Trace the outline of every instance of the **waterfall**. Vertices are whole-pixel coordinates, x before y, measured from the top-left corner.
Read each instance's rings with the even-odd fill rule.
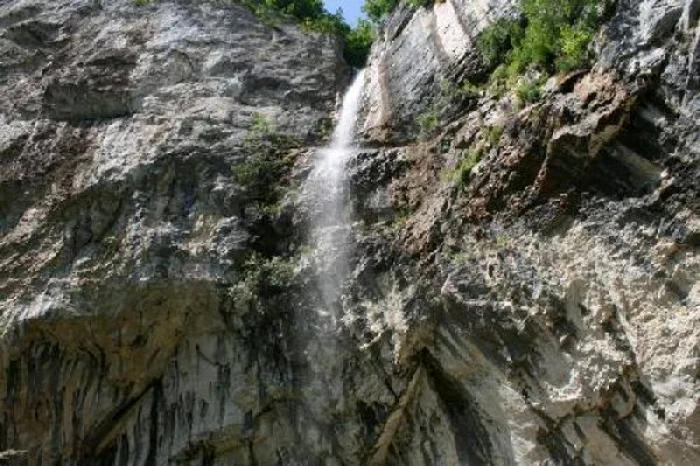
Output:
[[[350,231],[352,220],[346,208],[345,195],[347,182],[346,173],[346,165],[353,153],[353,144],[356,133],[357,121],[364,80],[364,72],[360,71],[344,96],[339,116],[329,146],[318,151],[308,187],[312,204],[312,239],[316,252],[320,289],[325,306],[325,311],[331,314],[330,309],[340,296],[342,286],[348,272],[348,258],[351,247],[351,238]]]

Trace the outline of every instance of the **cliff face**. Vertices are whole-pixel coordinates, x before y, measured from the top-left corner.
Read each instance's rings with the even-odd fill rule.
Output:
[[[286,252],[286,219],[265,213],[289,182],[285,168],[325,133],[345,77],[339,45],[327,38],[305,34],[288,25],[267,26],[242,7],[204,2],[158,2],[140,7],[129,1],[53,1],[5,2],[0,7],[1,104],[0,129],[0,287],[3,338],[0,353],[0,452],[16,464],[167,464],[169,460],[195,461],[223,448],[236,461],[268,464],[284,453],[254,439],[268,435],[292,457],[304,454],[311,440],[298,444],[291,402],[301,381],[287,364],[286,342],[278,333],[296,325],[285,317],[297,310],[283,306],[275,316],[244,311],[245,301],[233,299],[232,285],[245,282],[256,250],[265,260]],[[276,175],[274,187],[262,189],[257,180]],[[305,329],[291,335],[302,339]]]
[[[444,84],[480,77],[486,72],[473,44],[476,34],[492,20],[516,12],[518,1],[446,1],[417,11],[401,7],[385,24],[367,68],[361,127],[365,145],[349,168],[350,204],[356,218],[352,272],[335,309],[322,305],[320,255],[308,246],[309,208],[302,187],[313,151],[326,140],[337,95],[348,81],[336,42],[281,24],[265,24],[233,3],[175,1],[138,7],[130,1],[11,1],[0,6],[0,227],[0,463],[23,465],[257,465],[700,464],[700,196],[699,1],[620,0],[594,43],[598,59],[594,68],[549,80],[537,102],[518,108],[509,92],[500,97],[484,91],[447,103],[435,133],[419,138],[417,120],[433,106],[444,102]],[[472,169],[457,176],[458,167],[478,150]]]
[[[698,392],[699,224],[697,178],[700,173],[697,77],[700,3],[693,1],[618,1],[594,44],[598,59],[591,70],[550,79],[535,103],[518,107],[511,92],[499,97],[484,89],[452,104],[445,94],[445,81],[478,80],[484,70],[470,42],[488,16],[509,15],[518,2],[471,2],[467,5],[447,1],[417,12],[400,11],[387,25],[370,61],[364,125],[367,142],[379,148],[363,154],[356,169],[360,210],[369,223],[388,216],[386,239],[370,235],[374,241],[418,261],[422,284],[432,280],[435,308],[411,314],[406,336],[431,323],[430,343],[412,343],[406,353],[423,352],[416,373],[421,385],[394,440],[397,451],[388,462],[406,464],[586,464],[695,464],[700,461]],[[447,448],[423,449],[438,437],[423,428],[433,420],[431,409],[440,412],[455,455],[451,460]],[[441,116],[436,134],[414,143],[418,119],[437,105]],[[417,62],[426,65],[411,73],[408,69]]]

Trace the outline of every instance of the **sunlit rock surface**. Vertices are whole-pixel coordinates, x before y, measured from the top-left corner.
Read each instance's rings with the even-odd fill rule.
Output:
[[[312,246],[308,229],[313,213],[301,193],[316,148],[326,146],[336,106],[349,77],[335,41],[284,25],[264,24],[239,6],[214,2],[164,1],[137,8],[131,1],[24,1],[4,2],[0,7],[0,401],[0,462],[16,465],[569,465],[700,465],[700,196],[699,2],[662,0],[621,0],[595,41],[596,67],[549,80],[539,101],[519,108],[510,94],[497,97],[483,91],[446,109],[435,134],[419,137],[417,121],[448,82],[476,79],[486,71],[472,42],[488,21],[517,12],[517,1],[447,1],[416,10],[401,6],[385,23],[366,70],[361,125],[365,146],[349,164],[349,215],[355,219],[349,277],[338,303],[328,307],[321,290],[324,258]],[[472,169],[457,178],[455,169],[477,148],[480,156]]]

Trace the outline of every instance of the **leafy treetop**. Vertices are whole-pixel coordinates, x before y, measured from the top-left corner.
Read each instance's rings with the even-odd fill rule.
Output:
[[[255,13],[264,18],[273,18],[280,12],[299,21],[304,28],[312,31],[336,35],[344,41],[344,57],[349,64],[355,67],[363,67],[368,55],[374,36],[373,29],[369,23],[361,20],[355,28],[350,27],[343,18],[341,10],[333,14],[327,11],[324,6],[322,0],[241,0],[243,4],[252,9]]]

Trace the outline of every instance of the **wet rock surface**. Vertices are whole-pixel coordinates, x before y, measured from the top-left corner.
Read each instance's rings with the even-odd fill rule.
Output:
[[[449,1],[416,10],[402,7],[386,22],[367,69],[362,124],[365,145],[349,166],[349,207],[355,214],[352,272],[339,302],[331,310],[322,303],[318,252],[309,247],[309,210],[301,190],[316,147],[324,145],[338,97],[348,78],[337,43],[327,37],[304,33],[287,24],[265,24],[236,4],[184,1],[152,3],[32,0],[0,5],[0,341],[0,462],[15,465],[249,465],[700,464],[700,386],[700,205],[697,182],[700,172],[700,99],[697,94],[698,1],[621,1],[596,40],[596,67],[549,79],[536,103],[518,107],[510,96],[481,92],[451,109],[435,135],[419,136],[414,122],[447,80],[456,82],[485,72],[472,43],[480,28],[517,8],[517,1]],[[470,156],[474,167],[457,171]]]

